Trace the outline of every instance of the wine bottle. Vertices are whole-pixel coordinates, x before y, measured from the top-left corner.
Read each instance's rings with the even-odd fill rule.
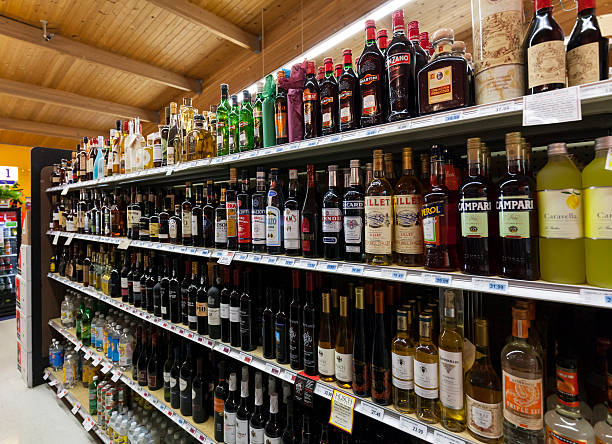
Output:
[[[350,318],[348,315],[348,298],[345,294],[340,296],[339,320],[336,332],[335,347],[335,375],[337,382],[340,387],[349,389],[352,387],[353,339],[353,332]]]
[[[129,287],[128,283],[129,281],[129,277],[131,270],[128,253],[126,252],[124,255],[124,259],[123,266],[121,272],[121,276],[120,280],[121,284],[121,292],[122,302],[127,303],[129,299]]]
[[[355,304],[354,317],[355,321],[354,330],[354,335],[352,355],[353,359],[352,370],[352,388],[354,393],[358,396],[364,397],[369,396],[371,387],[370,380],[371,382],[371,353],[369,344],[372,343],[368,333],[368,327],[367,314],[365,309],[364,292],[364,287],[357,287],[355,290]]]
[[[180,312],[179,321],[184,325],[189,325],[189,315],[188,311],[189,295],[189,289],[191,285],[192,281],[191,276],[192,269],[191,262],[192,262],[190,258],[186,258],[184,264],[184,269],[183,278],[181,282],[180,289]]]
[[[261,166],[257,168],[256,183],[256,190],[251,197],[251,233],[253,251],[257,252],[261,252],[265,251],[266,243],[266,204],[267,198],[265,180],[266,182],[266,175],[264,170]]]
[[[138,360],[142,351],[143,345],[143,340],[144,334],[142,325],[137,325],[136,330],[136,344],[133,351],[132,356],[132,379],[136,381],[138,380]],[[110,341],[110,336],[107,340],[108,342],[107,349],[110,353],[111,346]]]
[[[302,249],[303,256],[309,258],[316,258],[321,256],[322,250],[321,241],[322,243],[320,207],[318,201],[317,192],[315,182],[315,170],[314,165],[309,164],[307,167],[307,189],[301,213]]]
[[[208,325],[209,335],[211,339],[221,339],[221,328],[220,305],[220,288],[219,265],[213,265],[213,282],[207,293],[208,299]]]
[[[248,169],[242,169],[241,185],[241,189],[237,196],[238,238],[238,249],[241,251],[251,251],[251,196],[249,190],[249,182],[250,184]]]
[[[203,357],[199,356],[196,360],[196,375],[193,379],[192,386],[193,390],[192,397],[192,411],[193,421],[198,424],[206,422],[208,418],[208,414],[205,407],[207,399],[207,384],[203,370]]]
[[[290,395],[286,401],[286,425],[282,435],[282,444],[293,444],[296,442],[297,438],[294,427],[294,412],[293,414],[294,407],[294,403],[293,399]]]
[[[226,400],[224,404],[224,420],[223,424],[224,434],[224,443],[232,444],[236,442],[236,419],[237,411],[239,406],[238,399],[237,376],[235,372],[231,372],[229,380],[229,392]]]
[[[250,444],[264,444],[264,430],[266,423],[266,414],[263,408],[263,399],[262,376],[261,372],[256,372],[255,377],[255,383],[254,410],[249,421],[249,426]]]
[[[209,285],[208,278],[208,270],[206,262],[202,262],[199,284],[196,295],[196,307],[197,329],[198,334],[203,335],[208,335],[208,295],[207,293]]]
[[[181,356],[181,347],[180,343],[176,345],[174,357],[174,362],[170,372],[170,403],[173,409],[180,409],[180,385],[179,385],[181,365],[182,365]]]
[[[256,347],[256,342],[254,336],[255,332],[254,330],[253,315],[254,317],[253,302],[250,293],[250,269],[246,269],[243,273],[243,292],[240,298],[240,346],[243,351],[253,351]]]
[[[397,332],[392,344],[392,370],[393,392],[394,405],[397,410],[406,413],[413,413],[415,409],[416,400],[414,392],[414,361],[415,345],[409,333],[409,325],[411,322],[412,310],[398,310],[396,315],[397,319]]]
[[[376,26],[374,20],[367,20],[365,24],[366,40],[364,49],[357,62],[357,68],[360,86],[361,110],[361,127],[366,127],[385,122],[387,115],[385,95],[384,91],[386,86],[382,76],[385,69],[385,59],[376,43]]]
[[[428,423],[435,423],[439,421],[440,415],[440,409],[438,401],[438,390],[439,386],[438,371],[438,349],[432,341],[433,325],[433,317],[430,313],[424,312],[419,315],[419,342],[415,350],[414,369],[414,379],[416,399],[416,415],[419,420]]]
[[[318,373],[317,357],[318,353],[317,349],[316,322],[317,317],[316,313],[316,309],[314,301],[314,274],[311,272],[306,272],[306,302],[303,308],[302,323],[303,328],[302,341],[304,365],[305,374],[315,377]]]
[[[171,279],[169,281],[169,307],[170,321],[174,323],[179,323],[182,317],[180,306],[180,284],[178,278],[179,259],[176,256],[173,260],[172,275]]]
[[[150,336],[148,330],[143,330],[142,341],[142,350],[138,358],[137,364],[138,370],[138,382],[139,386],[147,386],[148,382],[147,371],[148,362],[149,358],[149,345],[150,343],[149,338]],[[120,333],[121,330],[118,326],[117,329]]]
[[[393,214],[392,198],[393,190],[385,175],[383,164],[383,154],[382,150],[374,150],[374,177],[368,186],[365,197],[365,244],[366,262],[371,265],[390,265],[393,259],[392,252]]]
[[[285,313],[284,292],[283,288],[278,288],[278,311],[275,315],[274,321],[275,337],[276,359],[278,363],[283,364],[289,363],[289,325],[287,314]]]
[[[151,336],[151,353],[148,360],[147,367],[147,378],[149,390],[155,391],[162,387],[162,370],[158,348],[158,343],[162,341],[159,340],[159,332],[153,332]]]
[[[329,188],[323,198],[322,209],[323,254],[326,259],[331,260],[337,260],[342,259],[344,234],[342,232],[343,225],[342,210],[342,200],[338,191],[337,176],[338,165],[328,165],[329,183],[328,181]]]
[[[231,283],[230,277],[231,273],[230,266],[223,267],[224,280],[222,289],[220,293],[220,308],[221,330],[221,340],[224,342],[230,342],[230,305]]]
[[[263,312],[263,356],[267,359],[274,359],[276,353],[275,330],[275,325],[274,321],[275,316],[273,310],[272,299],[273,289],[270,287],[266,287],[266,307]]]
[[[224,438],[224,405],[227,398],[227,388],[225,382],[226,377],[225,374],[225,361],[221,361],[218,366],[218,383],[215,389],[214,396],[214,439],[217,441],[223,442]]]
[[[283,249],[282,244],[282,235],[284,231],[283,224],[282,209],[284,205],[284,200],[282,190],[278,176],[279,172],[278,168],[271,168],[270,173],[270,182],[267,195],[265,214],[266,214],[266,250],[268,254],[277,254],[281,253]]]
[[[331,307],[330,294],[326,292],[322,292],[322,309],[320,318],[318,342],[318,373],[322,381],[330,382],[335,380],[335,356],[334,341],[335,339],[333,322],[331,314]]]
[[[264,434],[264,439],[267,444],[281,444],[281,429],[280,425],[278,421],[278,394],[273,392],[270,396],[270,402],[269,417],[265,427]]]
[[[298,195],[298,174],[297,169],[290,169],[289,174],[288,199],[285,201],[283,214],[284,222],[283,243],[286,254],[290,256],[297,256],[301,254],[300,221],[300,205]]]
[[[389,342],[385,320],[385,294],[382,289],[375,289],[375,312],[373,338],[371,369],[371,395],[374,402],[380,405],[388,405],[391,403],[392,393],[391,370],[391,354],[389,348]]]
[[[345,189],[342,206],[343,206],[344,242],[344,257],[346,261],[362,262],[364,258],[364,248],[363,244],[364,234],[364,192],[361,183],[361,176],[359,160],[355,159],[350,161],[350,169],[349,188]]]
[[[191,357],[192,349],[191,341],[187,341],[186,346],[186,353],[185,360],[182,365],[180,371],[179,387],[180,391],[180,411],[183,416],[192,416],[192,383],[193,373]]]
[[[161,303],[160,307],[161,317],[165,320],[170,320],[170,295],[169,291],[170,273],[171,268],[170,265],[170,260],[167,255],[164,258],[164,275],[160,281]]]
[[[332,58],[328,57],[324,59],[325,75],[324,79],[319,82],[320,89],[321,119],[321,135],[325,136],[331,134],[338,132],[339,127],[338,126],[339,110],[338,101],[338,84],[334,76],[333,65]]]
[[[230,294],[230,305],[229,309],[230,313],[230,344],[235,347],[240,347],[241,339],[241,311],[240,304],[241,300],[240,273],[241,272],[239,268],[233,269],[234,286]]]
[[[230,179],[228,187],[225,194],[225,200],[227,223],[227,244],[225,248],[229,250],[238,250],[238,229],[237,224],[238,220],[237,211],[237,173],[236,168],[230,168]]]
[[[215,208],[214,229],[214,236],[215,248],[223,249],[227,248],[227,233],[228,235],[227,229],[228,219],[227,221],[226,198],[226,187],[222,185],[221,189],[219,205]]]
[[[202,187],[198,185],[195,188],[195,202],[191,209],[192,223],[191,221],[192,241],[192,245],[198,247],[203,246],[203,219],[202,196]]]
[[[303,338],[302,329],[302,306],[300,298],[300,293],[299,289],[300,285],[300,272],[297,270],[293,270],[292,275],[293,297],[290,305],[289,316],[289,359],[292,370],[301,370],[303,367],[303,349],[302,342]]]
[[[193,225],[193,220],[192,216],[193,204],[191,194],[192,191],[191,186],[191,182],[185,182],[186,187],[185,194],[185,199],[181,205],[181,221],[182,245],[193,245],[192,235]]]
[[[215,246],[215,233],[216,235],[215,223],[214,190],[214,182],[211,180],[207,180],[206,193],[206,203],[203,208],[202,213],[202,244],[204,247],[211,248]]]
[[[174,354],[173,353],[173,346],[172,342],[171,337],[168,337],[167,342],[167,355],[166,360],[164,364],[163,370],[164,388],[164,399],[167,403],[171,401],[171,371],[176,358],[177,349],[175,345]]]
[[[249,372],[247,366],[242,366],[242,373],[241,384],[240,403],[236,415],[236,437],[235,444],[249,444],[249,422],[251,415],[249,404]]]

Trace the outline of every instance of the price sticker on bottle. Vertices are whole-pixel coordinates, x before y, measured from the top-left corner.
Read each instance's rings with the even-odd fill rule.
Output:
[[[78,402],[76,402],[73,406],[71,410],[71,413],[74,415],[76,415],[79,410],[81,406],[82,405]]]
[[[330,416],[329,423],[349,433],[352,433],[356,398],[339,391],[333,390]]]
[[[373,404],[363,401],[361,401],[359,405],[359,412],[370,417],[379,421],[382,421],[384,416],[384,409]]]
[[[427,426],[407,418],[403,416],[400,416],[400,428],[404,431],[408,433],[421,439],[425,440],[428,431]]]

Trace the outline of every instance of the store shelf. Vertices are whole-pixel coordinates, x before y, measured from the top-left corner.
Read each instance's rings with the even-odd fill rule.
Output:
[[[163,389],[155,391],[151,391],[146,388],[141,386],[128,375],[123,373],[119,367],[114,365],[112,361],[104,357],[103,353],[99,352],[93,348],[84,345],[76,336],[75,329],[69,329],[62,327],[60,319],[51,319],[48,324],[75,345],[75,351],[83,350],[84,355],[87,360],[91,359],[94,367],[102,366],[101,371],[105,374],[111,372],[112,376],[112,380],[116,381],[120,379],[123,382],[166,416],[171,419],[180,427],[200,442],[209,444],[218,442],[210,437],[214,435],[213,428],[214,426],[212,418],[202,424],[195,424],[181,415],[180,411],[171,407],[169,403],[164,400],[163,393]]]
[[[90,415],[88,410],[89,404],[89,396],[88,389],[79,384],[76,385],[72,388],[65,388],[62,383],[61,371],[55,371],[51,368],[47,368],[44,373],[43,378],[51,388],[55,387],[57,397],[66,399],[73,408],[72,411],[73,415],[79,414],[83,420],[82,424],[86,431],[92,430],[101,440],[105,444],[113,444],[113,441],[106,435],[105,431],[98,428],[96,415]]]
[[[263,358],[261,347],[254,351],[247,352],[223,342],[199,334],[180,324],[171,323],[143,310],[109,297],[93,288],[84,286],[73,282],[56,274],[49,273],[48,277],[78,291],[107,303],[127,313],[134,315],[147,322],[172,332],[194,342],[208,347],[250,366],[293,384],[299,375],[307,377],[316,381],[315,394],[331,400],[334,390],[353,396],[353,392],[340,388],[334,384],[327,383],[307,376],[302,372],[291,369],[289,365],[280,364],[275,361]],[[377,405],[369,399],[357,398],[355,406],[356,411],[429,442],[439,444],[453,444],[478,443],[466,433],[456,434],[443,430],[441,426],[425,424],[419,421],[415,415],[402,414],[390,406],[383,407]],[[56,329],[61,328],[55,319],[51,325]],[[72,343],[77,340],[70,334]]]
[[[332,135],[224,156],[200,160],[126,174],[115,175],[99,179],[48,188],[47,192],[61,191],[66,194],[69,190],[108,186],[112,184],[151,181],[156,179],[181,177],[204,173],[214,174],[226,170],[229,165],[236,167],[258,164],[278,163],[287,160],[307,159],[311,162],[329,160],[330,156],[341,153],[363,154],[373,148],[399,143],[438,139],[442,137],[459,136],[469,136],[491,130],[514,129],[522,125],[523,98],[516,99],[425,116]],[[612,80],[579,86],[583,117],[596,114],[609,113],[612,108]],[[593,120],[580,122],[584,128],[599,124]],[[560,130],[550,124],[549,132]],[[565,124],[566,129],[571,130],[570,125]],[[538,131],[542,132],[543,128],[539,127]]]
[[[219,249],[212,249],[134,240],[123,238],[53,231],[47,231],[48,235],[73,239],[117,245],[121,244],[121,248],[135,247],[191,256],[221,259],[249,263],[317,271],[359,277],[378,279],[396,282],[409,283],[474,291],[539,300],[606,308],[612,308],[612,290],[585,285],[571,285],[559,284],[542,281],[527,281],[494,277],[487,277],[463,274],[458,272],[439,272],[427,271],[421,267],[383,266],[372,266],[356,263],[318,259],[307,259],[300,257],[237,252]]]

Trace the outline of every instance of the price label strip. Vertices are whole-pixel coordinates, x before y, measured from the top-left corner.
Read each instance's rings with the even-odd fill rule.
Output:
[[[400,428],[404,431],[408,433],[421,439],[425,440],[428,432],[427,426],[407,418],[404,416],[400,416]]]
[[[352,433],[356,398],[338,391],[334,390],[333,391],[330,416],[329,420],[329,424],[333,425],[349,433]]]
[[[71,410],[72,414],[75,415],[76,415],[79,410],[81,406],[82,405],[78,402],[76,402]]]

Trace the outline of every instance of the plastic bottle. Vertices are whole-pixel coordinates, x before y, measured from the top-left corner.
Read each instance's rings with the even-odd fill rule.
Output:
[[[133,354],[133,338],[128,328],[124,328],[118,343],[119,351],[119,365],[122,371],[129,371],[133,364],[132,360]]]
[[[106,321],[104,315],[100,314],[99,318],[96,324],[97,334],[96,333],[97,338],[96,349],[98,351],[103,351],[104,344],[104,326]]]
[[[119,364],[119,340],[121,333],[122,329],[120,325],[116,325],[112,330],[111,335],[112,344],[113,344],[112,350],[112,354],[111,358],[114,364]]]
[[[76,360],[73,354],[69,354],[64,361],[63,366],[63,384],[65,388],[69,389],[74,387],[75,382],[75,378],[77,375],[77,369]]]
[[[61,323],[64,328],[74,328],[74,309],[70,295],[66,294],[61,304]]]

